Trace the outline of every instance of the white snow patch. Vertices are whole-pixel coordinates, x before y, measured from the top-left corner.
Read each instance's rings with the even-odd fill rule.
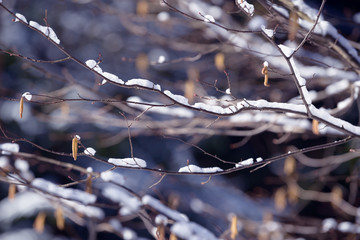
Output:
[[[123,82],[120,78],[119,80],[119,77],[114,74],[107,72],[103,72],[102,75],[106,78],[108,79],[104,79],[102,82],[102,85],[106,83],[107,81],[108,80],[109,80],[116,83],[124,84],[124,80]]]
[[[14,152],[14,153],[19,152],[19,145],[16,143],[2,143],[4,144],[0,144],[0,150],[2,150],[1,153],[5,155],[9,155]]]
[[[155,217],[155,221],[156,225],[161,225],[166,226],[168,223],[168,218],[165,216],[161,214],[159,214]]]
[[[97,64],[98,63],[94,60],[90,59],[91,60],[88,60],[84,63],[90,68],[94,68]]]
[[[246,14],[250,16],[253,16],[255,10],[254,5],[250,4],[245,0],[236,0],[237,3],[239,7],[243,9]]]
[[[24,15],[20,14],[21,13],[17,13],[15,14],[17,18],[16,17],[15,22],[19,22],[19,19],[27,24],[28,24],[28,22]]]
[[[202,213],[205,208],[205,206],[204,202],[197,198],[193,199],[192,199],[190,203],[190,208],[195,212],[199,214]]]
[[[360,24],[360,12],[359,12],[353,15],[353,21],[357,23],[358,24]]]
[[[175,234],[178,237],[182,239],[201,239],[214,240],[218,239],[210,231],[198,224],[193,222],[176,222],[171,228],[171,232]]]
[[[124,159],[116,158],[110,158],[109,157],[108,162],[118,166],[130,167],[137,168],[145,168],[147,165],[146,161],[143,160],[138,158],[122,158]]]
[[[336,94],[345,90],[349,88],[350,86],[350,84],[348,80],[347,79],[343,79],[341,80],[336,82],[330,85],[325,88],[325,92],[329,95],[331,95]]]
[[[161,55],[158,57],[158,61],[157,62],[161,64],[162,63],[164,63],[166,59],[165,56]]]
[[[160,114],[173,116],[185,118],[192,118],[195,114],[190,110],[183,107],[178,107],[160,106],[164,104],[162,104],[157,102],[148,102],[144,101],[140,98],[137,96],[132,96],[127,99],[128,103],[128,105],[135,108],[140,109],[147,112],[158,113]]]
[[[103,72],[101,68],[97,63],[95,60],[89,59],[91,60],[87,60],[85,63],[87,66],[95,71],[100,74],[103,74]]]
[[[337,225],[337,223],[335,219],[331,218],[327,218],[323,220],[322,225],[322,232],[327,232],[332,229],[335,229]]]
[[[51,27],[43,26],[34,21],[30,21],[29,24],[31,26],[42,32],[45,36],[49,37],[52,41],[58,44],[60,44],[60,41],[57,36],[53,29]]]
[[[4,168],[9,165],[9,162],[8,158],[4,156],[0,156],[0,168]]]
[[[34,215],[38,213],[38,211],[42,210],[53,209],[50,203],[47,199],[40,195],[36,193],[28,191],[24,192],[20,192],[16,194],[14,199],[10,201],[8,198],[4,198],[0,203],[0,223],[4,224],[5,223],[9,223],[13,221],[18,218],[25,217],[29,217]]]
[[[178,222],[185,222],[189,221],[186,215],[179,213],[179,212],[172,209],[171,209],[163,204],[158,200],[149,195],[146,195],[142,197],[142,203],[145,205],[147,205],[155,209],[164,215]]]
[[[283,54],[287,57],[289,57],[293,54],[294,50],[293,48],[290,48],[282,44],[279,44],[278,46]]]
[[[164,93],[166,95],[175,101],[179,103],[184,105],[188,105],[189,107],[189,103],[187,98],[181,95],[177,95],[172,93],[168,90],[165,90]]]
[[[88,204],[93,203],[96,201],[96,196],[92,194],[90,194],[81,190],[70,188],[66,188],[58,186],[53,183],[41,178],[37,178],[32,181],[31,185],[39,189],[52,195],[54,195],[58,196],[62,198],[78,201],[84,204]]]
[[[114,202],[119,203],[122,207],[120,211],[121,215],[128,215],[134,213],[135,213],[139,210],[141,205],[142,205],[141,201],[137,198],[129,194],[126,190],[116,187],[106,187],[102,192],[103,195]]]
[[[133,85],[143,86],[144,87],[161,91],[161,89],[160,85],[156,84],[155,84],[152,82],[148,80],[144,79],[132,79],[128,80],[125,84],[126,85],[132,86]]]
[[[121,185],[124,185],[125,181],[125,178],[121,174],[111,171],[104,171],[106,172],[101,172],[100,176],[103,181],[107,182],[111,181]]]
[[[264,25],[263,26],[262,24],[261,29],[269,38],[272,38],[274,35],[274,30],[270,29],[266,29]]]
[[[77,202],[69,200],[61,199],[61,202],[72,208],[75,212],[83,214],[85,216],[93,218],[102,219],[105,217],[105,214],[102,209],[97,207],[91,206],[87,206]]]
[[[240,162],[235,165],[236,168],[250,165],[254,163],[254,162],[253,158],[250,158],[246,160]]]
[[[256,162],[260,162],[264,160],[260,157],[258,157],[257,159],[256,157]]]
[[[353,233],[355,229],[355,226],[350,222],[342,222],[338,224],[338,230],[342,232]]]
[[[27,101],[31,101],[32,97],[32,94],[30,92],[26,92],[22,94],[22,98],[23,96]]]
[[[170,19],[170,16],[168,12],[163,11],[157,14],[157,19],[162,22],[164,22]]]
[[[15,164],[14,164],[16,169],[17,169],[21,172],[27,172],[29,169],[29,163],[26,161],[21,159],[17,159],[15,162]]]
[[[215,21],[214,17],[211,15],[208,14],[204,16],[204,20],[205,22],[209,22],[214,23]]]
[[[184,166],[186,167],[181,167],[178,171],[178,172],[182,172],[199,173],[212,173],[224,171],[222,169],[218,167],[214,167],[202,168],[198,166],[190,164],[191,165]]]
[[[266,24],[266,20],[261,16],[257,15],[258,16],[255,16],[249,21],[248,26],[249,30],[250,30],[254,31],[259,30]]]
[[[85,149],[84,152],[86,155],[94,156],[96,152],[97,151],[93,148],[89,147]]]

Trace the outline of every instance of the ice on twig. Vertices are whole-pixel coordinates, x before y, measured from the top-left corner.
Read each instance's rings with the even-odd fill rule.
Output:
[[[31,185],[43,191],[56,196],[67,199],[72,200],[78,201],[84,204],[86,204],[95,203],[96,199],[96,196],[80,190],[71,188],[66,188],[58,186],[55,184],[51,182],[41,178],[37,178],[32,181]]]
[[[22,94],[22,98],[23,96],[27,101],[31,101],[32,97],[32,94],[29,92],[24,92],[26,93]]]
[[[242,9],[247,15],[252,16],[254,15],[254,11],[255,11],[254,5],[250,4],[245,0],[235,0],[237,5],[238,5],[238,7]]]
[[[42,32],[45,36],[49,37],[52,41],[58,44],[60,44],[60,40],[58,38],[56,34],[52,28],[47,26],[43,26],[34,21],[30,21],[29,24],[29,25],[38,30]]]
[[[96,152],[97,151],[93,148],[89,147],[85,149],[84,152],[86,155],[94,156]]]
[[[19,19],[27,24],[28,24],[28,22],[24,15],[20,14],[21,13],[17,13],[15,14],[17,18],[16,17],[15,22],[19,22]]]
[[[9,155],[14,152],[19,152],[19,145],[16,143],[2,143],[4,144],[0,144],[0,149],[1,151],[2,149],[1,154],[8,155]]]
[[[224,171],[222,169],[218,167],[214,167],[202,168],[198,166],[194,165],[188,165],[184,167],[181,167],[178,171],[178,172],[182,172],[199,173],[212,173]]]
[[[263,26],[262,24],[261,29],[269,38],[272,38],[274,35],[274,30],[270,29],[266,29],[264,25]]]
[[[113,164],[117,166],[122,166],[126,167],[139,168],[139,167],[144,168],[147,166],[146,161],[143,160],[138,158],[122,158],[124,159],[116,158],[110,158],[109,157],[108,162]]]

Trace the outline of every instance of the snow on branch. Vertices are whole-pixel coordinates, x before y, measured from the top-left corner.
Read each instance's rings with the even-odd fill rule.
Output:
[[[1,154],[10,155],[12,153],[20,152],[19,151],[20,147],[19,146],[17,143],[2,143],[4,144],[0,144],[0,149],[1,151],[2,149]]]
[[[178,222],[188,222],[189,220],[186,215],[180,213],[168,207],[163,204],[158,200],[149,195],[146,195],[142,197],[142,203],[145,205],[147,205],[155,209],[164,215]]]
[[[202,168],[198,166],[190,164],[191,165],[184,166],[186,167],[181,167],[178,172],[182,172],[197,173],[211,173],[220,172],[224,170],[218,167],[212,167]]]
[[[124,216],[125,215],[129,215],[138,212],[142,204],[140,200],[136,197],[132,196],[126,191],[118,187],[114,187],[110,186],[112,187],[106,187],[102,192],[103,195],[114,202],[121,204],[120,215]]]
[[[239,8],[243,10],[248,16],[252,16],[254,15],[254,11],[255,11],[254,5],[253,5],[249,3],[245,0],[235,0],[235,2]]]
[[[108,162],[113,164],[117,166],[127,167],[136,168],[146,168],[147,166],[146,161],[143,160],[138,158],[110,158],[109,157]]]
[[[136,96],[132,96],[127,99],[127,101],[129,106],[145,111],[155,113],[166,115],[183,118],[192,118],[194,115],[194,113],[188,109],[187,109],[183,107],[170,107],[157,102],[147,102],[141,99],[140,97]]]
[[[80,190],[76,189],[69,188],[65,188],[58,186],[51,182],[41,178],[35,178],[31,183],[31,185],[47,193],[49,193],[56,196],[70,200],[75,200],[87,205],[88,204],[95,203],[96,199],[96,196]]]

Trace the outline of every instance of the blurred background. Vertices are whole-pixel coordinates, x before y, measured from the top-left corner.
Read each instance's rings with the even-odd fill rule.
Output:
[[[102,79],[73,61],[37,62],[25,58],[48,61],[64,59],[65,55],[42,35],[13,20],[13,16],[0,8],[0,124],[7,136],[16,139],[24,138],[52,152],[71,153],[71,140],[76,133],[80,136],[83,146],[95,148],[99,159],[130,157],[129,128],[134,156],[146,160],[148,167],[175,172],[189,163],[204,167],[218,167],[225,169],[232,167],[217,160],[213,156],[235,163],[250,158],[270,158],[298,148],[304,148],[337,140],[345,136],[338,132],[314,133],[310,119],[302,118],[291,125],[288,120],[283,123],[271,121],[266,117],[277,119],[283,113],[251,113],[245,116],[221,117],[194,111],[190,115],[182,116],[147,111],[143,108],[125,103],[130,97],[139,96],[143,101],[170,104],[169,100],[155,92],[132,88],[124,88],[108,83],[101,85]],[[291,21],[265,1],[252,1],[255,7],[255,16],[249,17],[240,10],[233,0],[168,1],[169,5],[157,0],[142,0],[98,1],[94,0],[38,1],[4,0],[2,4],[12,11],[40,24],[52,26],[60,41],[60,46],[83,63],[90,58],[99,61],[103,70],[114,74],[124,81],[135,78],[147,79],[176,94],[186,96],[191,104],[197,102],[224,104],[214,99],[229,101],[265,99],[274,102],[290,102],[299,100],[298,91],[288,71],[275,63],[279,55],[259,32],[261,24],[270,29],[278,28],[273,42],[292,45],[300,42],[307,31],[299,27],[291,34]],[[358,151],[349,153],[349,149],[357,149],[358,141],[354,140],[345,145],[281,159],[253,172],[247,169],[222,176],[207,177],[199,176],[166,176],[157,186],[151,186],[160,179],[159,174],[141,170],[117,169],[126,179],[125,186],[141,196],[149,194],[159,199],[166,205],[186,214],[192,220],[220,236],[228,231],[232,214],[238,215],[241,232],[238,238],[279,239],[302,237],[309,239],[338,239],[345,237],[356,240],[354,231],[346,232],[340,230],[322,231],[324,219],[329,218],[342,222],[357,223],[356,216],[340,209],[335,199],[342,199],[355,209],[359,207],[358,180],[359,174]],[[334,110],[340,102],[352,95],[352,84],[358,80],[358,63],[350,64],[344,57],[333,50],[325,36],[312,36],[297,56],[308,81],[307,86],[315,95],[315,106]],[[333,1],[327,0],[322,17],[331,23],[350,43],[358,52],[360,36],[360,9],[355,1]],[[82,177],[29,159],[30,167],[36,177],[42,177],[59,184],[64,184]],[[71,156],[60,156],[40,149],[27,142],[19,142],[21,152],[32,153],[66,162],[74,163]],[[345,109],[336,113],[338,117],[357,125],[360,117],[356,100]],[[75,164],[86,168],[91,166],[97,173],[109,169],[108,164],[80,155]],[[0,231],[4,233],[32,225],[33,218],[15,221]],[[264,87],[261,70],[267,57],[273,57],[269,71],[270,87]],[[31,92],[34,100],[25,103],[23,117],[19,118],[19,100],[24,92]],[[273,3],[291,13],[299,14],[300,10],[292,5],[290,1],[280,0]],[[143,237],[150,237],[145,228],[136,219],[127,223]],[[204,22],[202,13],[212,15],[218,23],[233,30],[229,30]],[[8,183],[0,183],[0,199],[6,199],[8,195]],[[334,94],[325,91],[326,87],[345,79]],[[53,235],[74,237],[69,228],[61,232],[51,229]],[[322,1],[304,1],[316,12]],[[86,238],[86,228],[75,229],[79,238]],[[261,230],[260,225],[270,221],[278,223],[273,229],[267,225]],[[99,239],[112,239],[114,235],[101,233]],[[2,132],[0,143],[9,142]],[[116,211],[107,210],[109,216],[116,216]],[[101,183],[94,183],[94,189],[101,189]],[[249,33],[238,33],[237,30],[249,30]],[[61,101],[64,99],[79,99],[75,101]]]

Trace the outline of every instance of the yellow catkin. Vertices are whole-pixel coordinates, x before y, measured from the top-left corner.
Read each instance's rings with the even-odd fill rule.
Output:
[[[264,66],[261,72],[262,74],[263,76],[264,74],[264,86],[269,87],[270,85],[268,83],[268,67],[266,66]]]
[[[138,2],[136,8],[136,13],[140,16],[145,16],[149,11],[149,6],[147,1],[144,1],[142,0]]]
[[[85,191],[91,194],[92,192],[92,179],[91,175],[89,175],[86,180],[86,182]]]
[[[175,236],[173,233],[172,234],[171,232],[169,239],[170,240],[177,240],[176,234]]]
[[[294,157],[290,156],[289,156],[285,159],[284,168],[284,173],[288,176],[292,175],[294,172],[296,165],[296,161]]]
[[[230,236],[232,240],[234,240],[238,234],[237,221],[237,217],[238,216],[234,215],[231,220],[230,235],[232,236]]]
[[[338,205],[342,202],[343,194],[341,188],[339,186],[335,186],[335,188],[334,186],[331,192],[331,200],[334,205]]]
[[[9,185],[8,194],[8,198],[9,200],[13,200],[15,198],[16,190],[16,186],[15,184],[11,184]]]
[[[298,20],[298,16],[296,12],[295,11],[291,11],[289,19],[288,39],[292,41],[295,40],[296,35],[299,28]]]
[[[221,53],[217,53],[214,58],[216,68],[220,71],[224,71],[225,69],[225,56],[224,54],[220,52]]]
[[[74,160],[77,160],[78,146],[78,141],[79,141],[77,137],[78,136],[74,136],[74,138],[72,140],[72,153]]]
[[[61,207],[57,207],[55,213],[56,224],[58,229],[63,231],[65,224],[63,213],[63,209]]]
[[[295,181],[294,179],[290,181],[289,180],[288,186],[288,190],[287,188],[288,194],[288,199],[291,204],[296,204],[298,202],[299,190],[298,186]]]
[[[320,134],[319,129],[319,121],[314,119],[313,118],[312,125],[312,131],[315,135],[319,135]]]
[[[24,97],[21,97],[20,101],[19,114],[20,112],[20,117],[21,119],[23,115],[24,101]]]
[[[157,240],[165,240],[165,227],[162,225],[158,225],[160,226],[157,226],[156,234],[157,238]]]
[[[39,212],[36,218],[35,219],[33,226],[34,230],[40,233],[42,233],[44,231],[46,215],[44,212]]]
[[[136,69],[142,74],[143,74],[147,71],[149,67],[149,62],[148,57],[145,53],[141,53],[137,56],[136,61]]]
[[[274,198],[275,206],[276,210],[281,211],[283,211],[285,209],[286,205],[286,192],[284,188],[278,188],[280,189],[276,190]]]

